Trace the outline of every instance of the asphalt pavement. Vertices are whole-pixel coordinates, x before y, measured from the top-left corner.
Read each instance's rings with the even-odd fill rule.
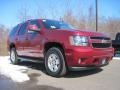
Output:
[[[25,82],[19,83],[16,82],[4,76],[0,76],[0,90],[120,90],[120,60],[116,59],[118,60],[112,60],[110,64],[107,66],[103,67],[99,69],[92,70],[86,71],[68,72],[64,77],[58,78],[52,77],[46,74],[45,68],[43,64],[34,63],[30,62],[25,62],[25,61],[20,63],[20,66],[24,66],[29,68],[28,72],[27,73],[30,78],[30,80]]]

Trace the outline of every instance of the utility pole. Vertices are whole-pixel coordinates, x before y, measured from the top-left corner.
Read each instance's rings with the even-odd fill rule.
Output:
[[[95,4],[96,11],[96,33],[98,30],[98,0],[95,0],[95,1],[96,6]]]

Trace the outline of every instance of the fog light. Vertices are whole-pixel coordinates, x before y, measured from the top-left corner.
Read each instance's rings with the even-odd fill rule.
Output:
[[[82,60],[80,58],[78,61],[79,65],[80,64]]]
[[[102,62],[102,64],[106,64],[106,59],[103,59]]]

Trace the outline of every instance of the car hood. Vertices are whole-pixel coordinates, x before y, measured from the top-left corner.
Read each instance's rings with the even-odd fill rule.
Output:
[[[110,37],[106,34],[102,34],[104,33],[97,32],[90,30],[83,29],[85,30],[77,29],[73,29],[69,30],[63,30],[64,31],[66,31],[74,34],[75,35],[81,35],[88,36],[92,36],[95,37],[93,36],[104,37]],[[61,30],[62,32],[62,28]]]

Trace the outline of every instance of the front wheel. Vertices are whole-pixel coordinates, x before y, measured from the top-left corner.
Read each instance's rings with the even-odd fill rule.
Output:
[[[66,69],[65,61],[64,56],[59,48],[52,47],[54,48],[50,48],[47,52],[45,56],[45,66],[48,74],[55,77],[59,77],[65,75],[67,70]]]

